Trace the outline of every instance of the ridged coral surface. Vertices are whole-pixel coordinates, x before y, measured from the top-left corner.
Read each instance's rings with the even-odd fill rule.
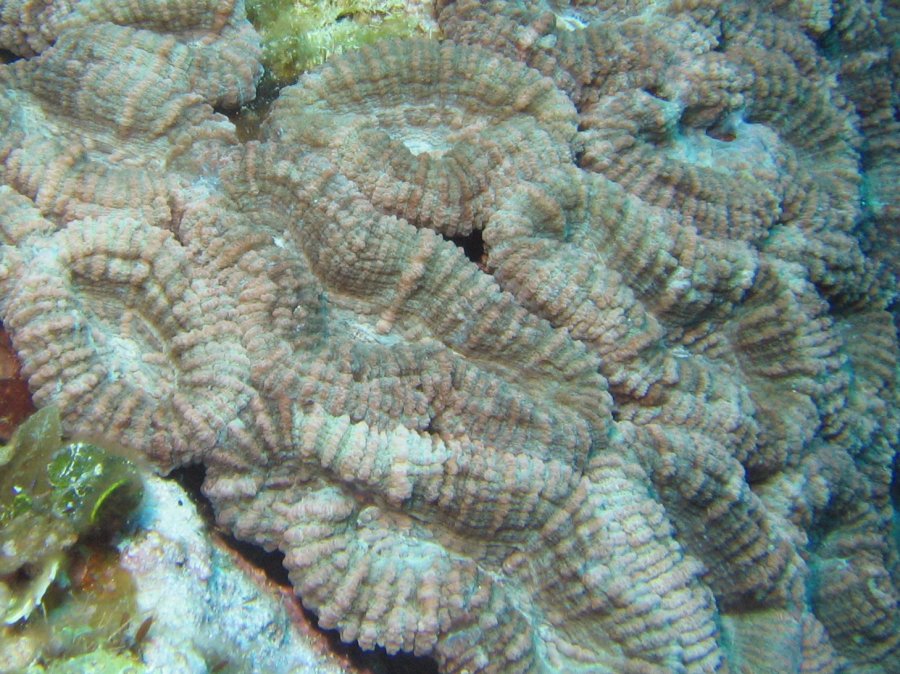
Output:
[[[896,81],[889,12],[881,3],[665,1],[577,2],[438,2],[442,40],[387,41],[336,57],[282,91],[254,139],[241,142],[224,113],[251,99],[260,73],[258,41],[239,3],[168,0],[0,1],[0,46],[11,54],[0,72],[0,312],[38,404],[58,404],[67,431],[132,446],[162,469],[202,461],[219,522],[240,538],[282,552],[298,596],[346,641],[433,656],[443,672],[900,672],[897,542],[891,493],[897,441],[896,251],[896,99],[879,87]]]

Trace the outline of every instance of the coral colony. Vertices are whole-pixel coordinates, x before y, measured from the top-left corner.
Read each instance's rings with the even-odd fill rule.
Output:
[[[441,672],[900,672],[897,538],[892,487],[898,433],[896,303],[898,259],[896,58],[890,39],[897,10],[879,1],[627,0],[604,2],[438,0],[431,32],[401,21],[402,34],[300,66],[252,131],[238,135],[230,118],[255,98],[264,56],[278,50],[247,21],[241,0],[0,0],[0,236],[0,314],[38,407],[56,406],[64,434],[135,451],[160,471],[200,463],[218,524],[243,541],[281,552],[296,595],[346,642],[433,657]],[[330,20],[371,21],[361,6]]]

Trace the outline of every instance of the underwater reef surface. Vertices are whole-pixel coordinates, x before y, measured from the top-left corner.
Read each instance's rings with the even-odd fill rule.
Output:
[[[898,234],[895,9],[880,2],[753,2],[694,0],[595,2],[437,2],[441,38],[384,41],[334,57],[283,89],[249,139],[225,116],[251,101],[262,72],[260,43],[241,2],[181,0],[0,1],[0,314],[38,406],[57,405],[65,432],[136,449],[162,471],[200,462],[218,522],[242,540],[281,551],[295,591],[345,641],[432,656],[443,672],[900,672],[895,463],[898,430],[896,309]]]

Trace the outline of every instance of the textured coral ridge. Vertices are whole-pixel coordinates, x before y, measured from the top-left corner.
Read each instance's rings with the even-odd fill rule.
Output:
[[[218,519],[240,537],[282,552],[297,592],[343,639],[433,655],[446,672],[898,671],[897,562],[890,491],[897,436],[897,339],[888,307],[897,289],[889,259],[866,247],[897,226],[883,186],[896,136],[890,99],[867,97],[869,79],[891,80],[880,3],[774,3],[770,14],[738,2],[444,2],[437,17],[448,40],[387,42],[336,58],[283,91],[256,139],[242,145],[220,113],[252,97],[259,48],[238,3],[98,2],[0,2],[0,46],[23,58],[0,68],[0,311],[38,403],[59,405],[67,430],[136,447],[162,468],[203,461]],[[449,238],[481,235],[486,253],[476,264]]]

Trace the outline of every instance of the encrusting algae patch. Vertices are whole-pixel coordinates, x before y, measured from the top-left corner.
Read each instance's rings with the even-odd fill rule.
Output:
[[[107,664],[89,671],[139,671],[108,667],[109,663],[124,661],[134,663],[129,656],[113,652],[124,648],[136,610],[133,584],[128,573],[119,567],[116,552],[103,542],[104,535],[120,530],[141,499],[142,483],[136,467],[129,461],[88,442],[66,442],[62,439],[58,409],[50,406],[36,412],[17,429],[8,445],[0,446],[0,618],[4,624],[0,634],[0,672],[20,671],[19,666],[29,665],[28,671],[73,671],[67,663],[71,657]]]
[[[430,13],[424,11],[425,2],[404,0],[248,0],[246,5],[248,17],[261,36],[265,71],[262,88],[269,84],[278,87],[294,82],[300,74],[325,61],[329,56],[389,38],[400,38],[418,35],[432,35],[437,29],[429,18]]]

